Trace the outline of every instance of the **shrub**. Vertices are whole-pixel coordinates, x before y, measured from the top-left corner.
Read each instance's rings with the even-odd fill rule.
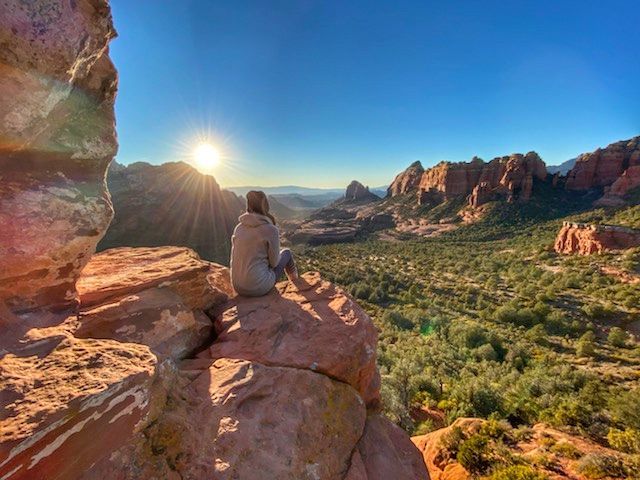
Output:
[[[640,431],[630,428],[625,429],[624,431],[611,428],[607,436],[608,441],[611,447],[622,452],[631,454],[636,453],[640,453]]]
[[[624,347],[629,337],[628,333],[622,329],[618,327],[612,327],[608,335],[608,341],[612,346],[617,347]]]
[[[550,449],[552,452],[566,458],[575,460],[580,458],[582,456],[582,452],[576,447],[572,443],[563,440],[553,445]]]
[[[473,474],[482,474],[490,467],[488,443],[488,438],[478,434],[474,434],[462,443],[459,448],[456,458],[458,462],[466,469]]]
[[[492,473],[488,478],[488,480],[546,480],[549,478],[545,475],[537,472],[530,466],[519,465],[517,466],[510,466],[499,468]]]
[[[586,455],[579,460],[577,467],[578,472],[580,473],[590,480],[602,479],[608,477],[624,477],[627,472],[623,463],[618,457],[611,455],[593,453]]]
[[[580,357],[591,357],[595,356],[596,351],[594,342],[581,340],[577,343],[576,350],[576,355]]]

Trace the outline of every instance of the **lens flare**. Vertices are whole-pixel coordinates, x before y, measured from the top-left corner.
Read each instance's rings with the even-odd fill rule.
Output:
[[[199,144],[198,144],[194,150],[193,154],[196,164],[201,171],[210,171],[220,164],[220,152],[210,143],[204,142]]]

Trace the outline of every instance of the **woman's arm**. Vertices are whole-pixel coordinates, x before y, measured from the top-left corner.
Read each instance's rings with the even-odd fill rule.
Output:
[[[279,262],[280,254],[280,250],[279,233],[278,228],[274,226],[270,226],[269,230],[269,234],[267,239],[268,255],[269,264],[271,268],[275,268]]]

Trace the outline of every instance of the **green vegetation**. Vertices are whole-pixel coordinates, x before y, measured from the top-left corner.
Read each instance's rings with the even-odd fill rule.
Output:
[[[542,421],[624,452],[636,453],[640,418],[640,347],[634,334],[640,326],[640,283],[626,283],[622,277],[604,273],[604,265],[631,274],[640,273],[640,248],[621,254],[607,254],[585,257],[556,255],[551,246],[563,220],[596,221],[640,227],[640,206],[615,211],[593,210],[566,217],[568,211],[576,211],[575,205],[560,205],[547,212],[547,218],[536,217],[536,208],[522,207],[514,219],[515,205],[498,206],[486,220],[435,238],[415,238],[404,241],[384,241],[371,238],[360,243],[298,248],[301,270],[317,270],[353,294],[379,327],[379,365],[383,379],[382,391],[386,415],[408,431],[424,433],[433,425],[414,421],[415,412],[424,407],[444,412],[448,423],[462,416],[503,419],[513,426],[529,426]],[[472,437],[458,443],[453,453],[469,470],[496,478],[543,479],[527,467],[508,465],[512,470],[492,470],[496,456],[486,439]],[[589,457],[581,463],[585,475],[600,479],[592,472],[617,469],[605,459]]]

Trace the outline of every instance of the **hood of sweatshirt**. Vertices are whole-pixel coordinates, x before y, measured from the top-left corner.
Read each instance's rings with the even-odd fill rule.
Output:
[[[247,212],[239,216],[238,221],[243,225],[249,227],[257,227],[261,225],[267,224],[271,224],[271,220],[267,217],[260,214]]]

